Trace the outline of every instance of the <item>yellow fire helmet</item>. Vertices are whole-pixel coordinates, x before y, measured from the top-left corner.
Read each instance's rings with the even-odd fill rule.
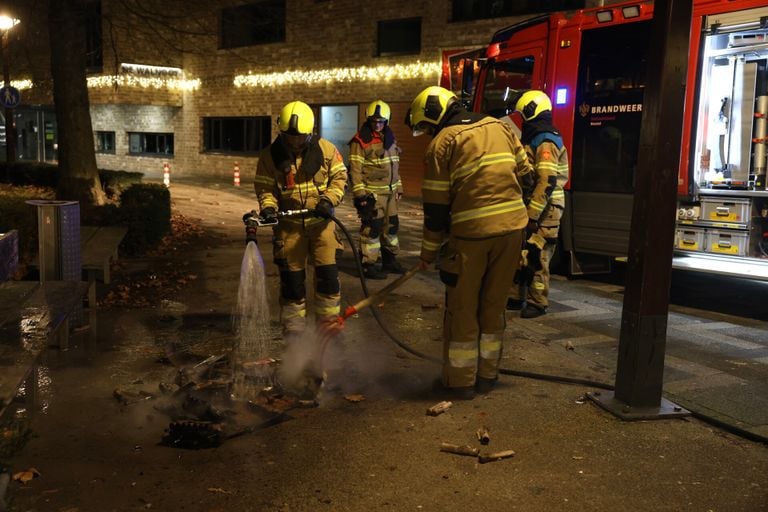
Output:
[[[520,113],[525,121],[529,121],[536,118],[540,113],[547,111],[551,111],[552,107],[551,100],[543,91],[537,90],[530,90],[522,94],[522,95],[516,103],[515,110]]]
[[[278,127],[281,132],[292,135],[311,135],[314,127],[314,114],[312,110],[306,103],[299,101],[293,101],[284,106],[278,118]]]
[[[457,100],[456,94],[442,87],[436,86],[430,86],[425,89],[415,97],[406,118],[406,124],[412,129],[414,137],[424,132],[424,124],[438,126],[446,112],[449,106]]]
[[[369,120],[371,119],[378,120],[382,119],[386,121],[390,121],[391,110],[388,104],[381,100],[376,100],[369,104],[366,109],[366,116]]]

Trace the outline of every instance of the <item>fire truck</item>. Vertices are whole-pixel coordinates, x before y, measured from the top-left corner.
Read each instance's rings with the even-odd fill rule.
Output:
[[[510,100],[517,89],[542,89],[552,98],[554,123],[562,134],[571,159],[560,245],[570,275],[610,270],[613,263],[627,256],[646,78],[653,11],[653,2],[624,2],[606,6],[538,16],[495,32],[481,59],[463,61],[464,73],[462,90],[471,90],[471,109],[519,123]],[[766,186],[766,159],[768,138],[768,8],[764,0],[694,0],[685,96],[683,132],[679,141],[680,151],[674,268],[768,280],[768,190]]]

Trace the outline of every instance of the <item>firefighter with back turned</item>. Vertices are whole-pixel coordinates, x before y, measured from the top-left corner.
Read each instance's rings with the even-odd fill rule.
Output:
[[[519,260],[523,236],[528,219],[522,193],[521,181],[533,180],[533,171],[522,145],[508,125],[494,118],[466,111],[453,93],[441,87],[433,86],[425,89],[413,99],[406,121],[415,135],[426,133],[432,136],[425,155],[425,170],[422,188],[424,215],[423,237],[420,257],[422,269],[426,269],[439,257],[440,278],[446,287],[446,307],[443,330],[443,372],[438,387],[439,393],[449,399],[472,399],[476,392],[485,393],[493,389],[497,380],[505,321],[505,304]]]

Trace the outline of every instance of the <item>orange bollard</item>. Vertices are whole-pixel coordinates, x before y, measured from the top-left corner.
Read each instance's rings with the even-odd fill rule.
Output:
[[[240,185],[240,170],[238,162],[234,162],[234,186],[239,187]]]
[[[167,187],[169,186],[170,182],[170,167],[169,163],[165,162],[163,165],[163,184]]]

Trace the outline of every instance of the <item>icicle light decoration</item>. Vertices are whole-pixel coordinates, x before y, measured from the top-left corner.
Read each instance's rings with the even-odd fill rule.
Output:
[[[438,77],[442,68],[439,62],[417,62],[409,64],[385,65],[371,67],[363,66],[352,68],[338,68],[309,71],[289,71],[264,74],[255,74],[251,72],[245,75],[236,75],[233,84],[237,87],[268,87],[298,84],[306,84],[310,85],[320,83],[325,84],[343,82],[378,81],[406,80],[415,79],[429,79]]]

